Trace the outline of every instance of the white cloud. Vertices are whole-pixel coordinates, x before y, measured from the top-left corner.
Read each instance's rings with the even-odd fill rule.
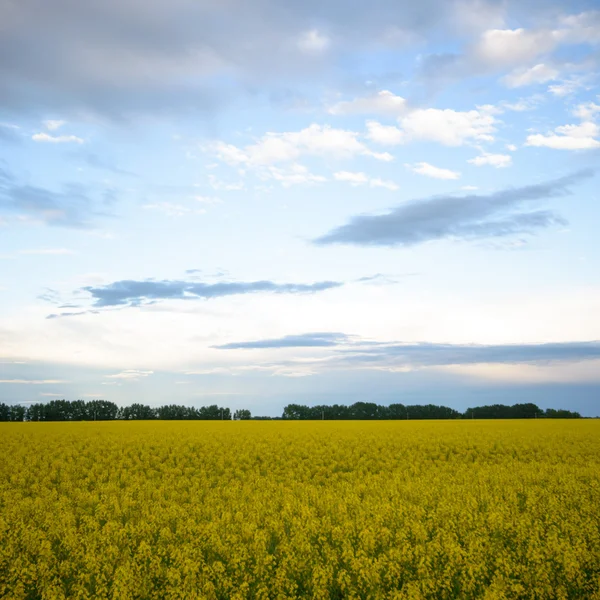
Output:
[[[220,191],[237,191],[244,190],[245,186],[242,181],[233,183],[231,182],[225,182],[220,180],[210,173],[208,177],[209,181],[209,185],[215,190]],[[195,187],[202,187],[200,184],[196,184]]]
[[[487,165],[497,168],[504,168],[510,166],[512,163],[512,157],[509,155],[486,153],[488,152],[483,152],[480,156],[470,159],[467,162],[476,166],[479,167]]]
[[[533,110],[537,108],[539,104],[545,101],[545,97],[541,94],[535,94],[528,97],[519,99],[515,102],[501,102],[501,108],[507,110],[518,112],[523,112]]]
[[[361,172],[355,172],[342,171],[334,173],[334,179],[338,181],[344,181],[349,183],[353,186],[355,186],[368,183],[369,179],[365,173]]]
[[[111,375],[106,375],[105,378],[112,379],[137,380],[141,378],[146,377],[153,374],[153,370],[143,370],[131,369],[129,370],[124,370],[119,373]]]
[[[506,149],[512,152],[513,152],[517,151],[518,147],[516,145],[512,144],[507,144],[506,147]]]
[[[597,138],[600,134],[600,129],[598,125],[590,121],[586,121],[578,125],[566,125],[558,127],[553,131],[557,132],[545,135],[539,134],[528,135],[526,142],[526,146],[545,147],[553,149],[572,150],[578,150],[595,149],[600,148],[600,142]]]
[[[454,180],[460,178],[461,174],[458,172],[447,169],[436,167],[426,162],[421,162],[411,165],[405,163],[405,167],[418,174],[433,178],[447,180]]]
[[[477,105],[476,107],[482,114],[497,115],[501,114],[505,111],[503,106],[498,106],[490,104],[486,104],[484,105]]]
[[[467,185],[463,186],[459,189],[466,191],[475,191],[479,189],[478,186],[470,185]]]
[[[298,38],[298,47],[304,52],[310,54],[318,54],[324,52],[330,46],[330,38],[321,33],[316,29],[312,29],[305,32]]]
[[[52,135],[45,133],[37,133],[32,136],[32,140],[38,142],[61,143],[76,143],[80,144],[85,143],[83,139],[73,135],[52,136]]]
[[[516,68],[517,70],[504,78],[505,83],[511,87],[517,87],[534,83],[543,83],[557,77],[559,71],[544,64],[533,64],[541,57],[549,55],[561,45],[568,44],[600,44],[600,11],[589,11],[584,13],[562,17],[553,27],[534,29],[504,29],[494,28],[483,32],[478,40],[468,51],[462,64],[478,72],[484,72],[492,70]],[[558,86],[553,93],[561,93]]]
[[[586,85],[585,83],[586,77],[571,77],[570,79],[562,81],[561,83],[553,84],[548,87],[548,91],[554,95],[559,97],[563,97],[568,95],[573,94]]]
[[[349,101],[342,101],[329,108],[328,113],[335,115],[362,114],[380,114],[397,117],[406,112],[407,108],[407,102],[403,97],[398,96],[387,90],[382,90],[374,94]]]
[[[178,217],[190,214],[204,214],[206,209],[195,209],[185,206],[168,202],[157,202],[159,203],[146,204],[141,207],[148,210],[158,210],[171,217]]]
[[[564,17],[562,21],[563,28],[557,33],[562,41],[567,43],[580,44],[584,43],[593,44],[600,43],[600,10],[594,10]]]
[[[346,159],[361,155],[370,157],[383,161],[390,161],[394,158],[388,153],[382,153],[374,152],[358,140],[359,133],[347,130],[338,129],[325,125],[313,124],[301,131],[280,133],[268,132],[254,144],[242,148],[219,141],[209,147],[219,159],[234,166],[245,165],[249,167],[258,167],[296,160],[303,155],[319,156],[323,158]]]
[[[379,178],[369,178],[364,172],[355,172],[342,171],[334,173],[334,180],[347,182],[354,187],[367,184],[371,187],[379,187],[394,191],[398,190],[399,186],[394,182],[387,180],[383,180]]]
[[[387,180],[383,180],[379,178],[370,179],[369,184],[372,187],[379,187],[387,189],[391,191],[396,191],[399,189],[399,185],[394,182]]]
[[[474,49],[474,54],[479,61],[494,67],[508,67],[529,62],[537,57],[554,49],[559,41],[559,37],[555,32],[543,30],[535,31],[521,28],[517,29],[492,29],[484,32]]]
[[[368,130],[366,137],[373,142],[384,145],[395,145],[402,144],[405,140],[405,135],[401,130],[394,126],[383,125],[376,121],[367,121],[366,125]]]
[[[596,104],[593,102],[586,103],[580,104],[574,109],[573,114],[579,118],[583,121],[591,121],[595,118],[597,114],[600,114],[600,105]]]
[[[453,16],[459,26],[467,33],[474,32],[478,33],[490,27],[500,28],[505,24],[506,3],[494,3],[483,0],[458,0],[453,5]]]
[[[407,137],[414,139],[419,139],[435,141],[448,146],[459,146],[468,142],[479,141],[493,141],[493,134],[496,130],[495,126],[496,120],[488,111],[473,110],[461,112],[450,109],[429,109],[417,109],[399,121]]]
[[[235,145],[219,141],[218,141],[211,145],[211,148],[219,159],[226,163],[235,165],[247,162],[249,158],[246,153]]]
[[[418,138],[435,140],[450,146],[461,145],[468,140],[493,141],[491,133],[495,132],[495,120],[493,116],[474,110],[463,112],[456,111],[449,109],[442,110],[432,109],[418,110],[401,122],[408,134]]]
[[[542,63],[541,63],[529,68],[521,68],[514,71],[504,77],[503,80],[506,85],[511,88],[521,87],[526,85],[546,83],[557,78],[559,74],[558,70]]]
[[[43,123],[46,128],[50,131],[54,131],[57,130],[65,124],[66,122],[62,120],[45,120]]]
[[[289,187],[293,185],[302,185],[320,183],[327,181],[325,177],[312,174],[305,166],[296,163],[285,169],[272,166],[268,167],[268,176],[280,182],[283,187]],[[266,178],[263,173],[262,172],[263,178]]]
[[[591,121],[585,121],[578,125],[566,125],[557,127],[555,131],[560,134],[571,137],[583,139],[590,137],[597,137],[600,133],[600,127],[595,123]]]

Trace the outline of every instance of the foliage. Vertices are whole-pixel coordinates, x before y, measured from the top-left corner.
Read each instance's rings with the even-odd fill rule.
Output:
[[[234,412],[233,420],[248,420],[252,418],[251,413],[251,411],[246,409],[239,409]]]
[[[113,422],[0,424],[0,493],[0,598],[24,599],[243,599],[328,598],[420,600],[528,600],[549,598],[600,600],[600,422],[595,420],[541,420],[514,421],[258,422]]]
[[[471,408],[467,409],[463,418],[488,419],[509,419],[514,418],[518,419],[525,418],[540,418],[545,416],[544,411],[531,402],[524,404],[516,404],[512,406],[508,406],[496,404],[495,405]]]

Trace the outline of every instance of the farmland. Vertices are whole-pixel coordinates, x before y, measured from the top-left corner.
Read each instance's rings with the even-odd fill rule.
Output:
[[[105,598],[126,599],[167,598],[317,598],[480,599],[563,598],[600,599],[600,420],[533,420],[493,421],[461,420],[457,421],[249,422],[158,422],[0,423],[0,598],[17,599]]]

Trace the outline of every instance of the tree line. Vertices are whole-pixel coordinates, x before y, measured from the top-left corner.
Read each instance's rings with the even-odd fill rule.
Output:
[[[581,418],[580,413],[566,410],[541,409],[533,403],[517,404],[509,406],[499,404],[470,408],[463,413],[448,407],[430,404],[420,405],[391,404],[387,407],[367,402],[358,402],[351,405],[315,406],[311,407],[297,404],[287,405],[284,409],[282,418],[288,420],[389,420],[460,419],[513,419],[536,418]]]
[[[413,420],[436,419],[477,419],[582,418],[578,412],[559,409],[541,409],[533,403],[517,404],[510,406],[498,404],[469,408],[464,413],[448,407],[430,404],[424,405],[407,405],[395,403],[385,406],[367,402],[357,402],[351,405],[328,405],[308,406],[297,404],[287,404],[281,417],[252,416],[249,409],[238,409],[232,414],[231,409],[214,405],[199,408],[172,404],[156,407],[135,403],[122,408],[107,400],[75,401],[53,400],[47,403],[36,403],[29,406],[0,404],[0,421],[96,421],[119,420],[233,420],[308,420]]]
[[[123,407],[119,407],[113,402],[102,400],[82,401],[53,400],[47,403],[37,403],[26,407],[19,405],[8,405],[0,402],[0,421],[98,421],[121,420],[232,420],[231,409],[214,405],[206,407],[193,407],[174,405],[169,405],[154,407],[138,403]]]

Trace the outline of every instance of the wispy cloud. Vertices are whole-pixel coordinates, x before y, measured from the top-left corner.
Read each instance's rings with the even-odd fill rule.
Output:
[[[83,144],[84,140],[74,135],[66,135],[54,136],[47,133],[43,132],[32,135],[32,140],[36,142],[59,143],[72,143]]]
[[[114,190],[106,188],[102,191],[92,190],[81,184],[65,184],[60,192],[32,185],[19,183],[12,174],[0,167],[0,212],[22,217],[26,220],[41,222],[48,225],[78,228],[91,228],[95,218],[109,215],[116,196]]]
[[[18,133],[18,128],[14,126],[8,124],[0,123],[0,142],[11,143],[13,144],[21,142],[21,138]]]
[[[524,207],[534,201],[568,195],[572,186],[594,175],[594,170],[588,169],[548,182],[517,188],[509,188],[489,195],[441,196],[408,202],[383,215],[357,215],[347,223],[314,240],[319,245],[340,243],[367,246],[408,246],[443,238],[464,239],[502,236],[530,231],[556,224],[565,224],[564,219],[552,211],[544,210],[525,211]]]
[[[338,171],[334,173],[334,180],[348,183],[354,187],[364,185],[377,188],[378,187],[387,189],[391,191],[396,191],[399,189],[399,185],[392,181],[369,177],[363,172]]]
[[[426,162],[420,162],[412,165],[407,163],[405,167],[415,173],[426,176],[431,178],[447,180],[455,180],[460,178],[461,174],[459,172],[444,168],[437,167]]]
[[[141,370],[131,369],[129,370],[125,370],[118,373],[109,375],[105,375],[105,378],[110,379],[125,380],[132,381],[136,381],[142,378],[148,377],[155,372],[151,370]]]
[[[79,316],[89,314],[99,314],[100,311],[96,310],[82,310],[84,311],[67,312],[57,313],[53,313],[46,316],[46,319],[50,319],[49,320],[67,317]]]
[[[294,335],[290,335],[279,338],[258,340],[243,342],[234,342],[212,347],[219,349],[251,349],[274,348],[324,347],[330,347],[339,345],[349,340],[350,336],[340,333],[325,332],[327,333],[309,333]]]
[[[319,355],[305,358],[292,358],[288,360],[270,361],[232,367],[227,371],[231,374],[249,371],[263,371],[285,376],[310,375],[323,371],[357,369],[398,371],[455,366],[484,365],[535,365],[540,366],[560,363],[564,364],[600,360],[600,341],[546,343],[542,344],[501,344],[495,345],[473,344],[450,344],[425,342],[413,343],[367,341],[355,336],[334,333],[323,339],[327,343],[311,345],[303,344],[304,339],[310,340],[311,336],[324,334],[311,334],[228,344],[215,347],[228,350],[241,349],[263,349],[280,350],[284,348],[313,347],[316,352],[322,350]]]
[[[111,160],[101,156],[96,153],[81,148],[70,153],[70,156],[74,159],[81,162],[87,166],[95,169],[104,170],[114,174],[130,177],[138,177],[135,173],[119,167]]]
[[[195,281],[167,280],[158,281],[148,280],[143,281],[129,280],[122,280],[103,286],[87,286],[80,289],[90,294],[93,300],[93,306],[99,308],[115,306],[137,306],[162,300],[175,299],[209,299],[235,295],[254,293],[278,293],[301,294],[314,293],[342,286],[343,282],[324,281],[307,284],[299,283],[277,283],[267,280],[248,282],[229,282],[207,283]]]
[[[485,166],[491,166],[497,168],[504,168],[509,167],[512,163],[512,157],[508,155],[490,153],[482,151],[480,155],[468,160],[468,163],[478,167]],[[516,147],[510,145],[508,149],[512,151],[516,150]]]
[[[517,344],[495,345],[420,343],[394,344],[373,344],[369,347],[345,349],[340,349],[337,353],[346,355],[342,362],[347,363],[395,367],[426,367],[481,364],[546,364],[556,362],[573,362],[600,359],[600,342],[596,341],[586,342],[566,342],[539,344]]]
[[[43,123],[46,128],[50,131],[55,131],[59,129],[64,125],[67,123],[63,120],[45,120]]]
[[[349,101],[342,101],[335,104],[328,109],[329,113],[335,115],[368,114],[379,114],[397,117],[405,113],[407,109],[407,103],[406,99],[387,90],[382,90],[378,92],[364,97],[359,97]]]

